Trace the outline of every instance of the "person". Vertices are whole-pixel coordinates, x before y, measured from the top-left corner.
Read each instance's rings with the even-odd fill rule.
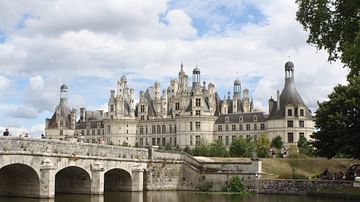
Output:
[[[26,132],[24,137],[29,137],[28,132],[27,134]]]
[[[7,128],[6,128],[4,132],[3,131],[3,136],[9,136],[9,132]]]
[[[43,134],[41,134],[41,139],[45,139],[45,135]]]

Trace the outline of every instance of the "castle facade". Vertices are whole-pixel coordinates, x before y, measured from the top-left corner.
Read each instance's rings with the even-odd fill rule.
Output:
[[[101,110],[89,111],[84,108],[80,108],[80,117],[77,121],[75,109],[71,110],[67,103],[68,86],[64,85],[60,86],[60,102],[51,118],[46,120],[46,137],[51,139],[70,140],[78,140],[90,143],[100,143],[137,146],[143,147],[148,146],[170,146],[183,148],[187,146],[192,148],[203,143],[207,144],[220,139],[227,147],[238,137],[251,138],[255,140],[260,134],[266,134],[271,139],[277,136],[281,137],[285,144],[296,144],[301,135],[309,139],[314,130],[314,122],[310,111],[305,104],[295,86],[294,77],[294,64],[288,60],[285,65],[285,85],[280,95],[278,91],[276,99],[269,98],[269,112],[265,113],[253,107],[253,102],[247,89],[242,90],[241,82],[237,79],[234,81],[233,94],[220,98],[213,83],[201,82],[201,70],[197,67],[193,69],[191,85],[189,87],[189,76],[184,72],[182,63],[177,79],[171,80],[169,86],[162,89],[159,82],[155,82],[154,85],[140,92],[139,102],[135,104],[135,90],[128,87],[126,75],[117,81],[117,89],[110,91],[107,113]]]

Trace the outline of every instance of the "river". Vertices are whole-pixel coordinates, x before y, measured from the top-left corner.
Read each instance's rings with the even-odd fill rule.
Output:
[[[56,195],[56,199],[39,199],[17,198],[0,197],[0,202],[240,202],[238,201],[247,202],[320,202],[346,202],[348,200],[331,198],[324,198],[305,196],[281,195],[273,195],[251,194],[241,195],[217,193],[209,193],[187,192],[164,192],[166,191],[158,192],[154,191],[152,192],[109,192],[102,196],[76,195]]]

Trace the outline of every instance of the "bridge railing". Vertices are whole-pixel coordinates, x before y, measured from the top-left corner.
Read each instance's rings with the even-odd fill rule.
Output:
[[[0,137],[0,152],[24,152],[46,154],[64,154],[84,156],[96,156],[117,158],[140,159],[148,160],[148,150],[141,148],[126,147],[106,145],[72,142],[58,140],[42,139],[29,138],[11,137]]]

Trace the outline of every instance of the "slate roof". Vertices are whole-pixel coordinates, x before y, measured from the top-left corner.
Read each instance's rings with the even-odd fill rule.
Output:
[[[238,123],[261,122],[265,122],[266,118],[264,112],[250,112],[248,113],[230,114],[224,114],[220,115],[216,121],[215,120],[215,124],[234,123]],[[257,121],[254,121],[254,116],[257,116]],[[228,122],[225,121],[226,119],[226,117],[230,118]],[[239,121],[241,115],[243,117],[241,122]]]

